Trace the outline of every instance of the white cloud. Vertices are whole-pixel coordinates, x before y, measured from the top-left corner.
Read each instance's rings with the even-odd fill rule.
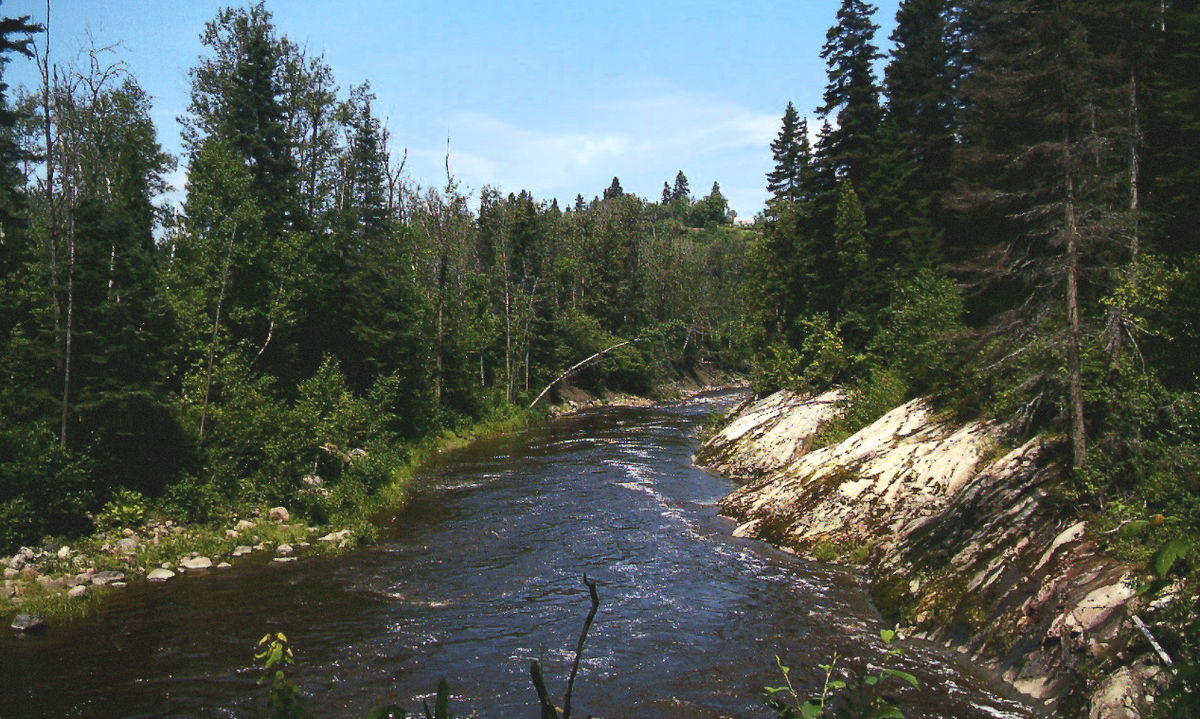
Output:
[[[448,119],[451,167],[457,178],[475,190],[487,183],[511,191],[527,188],[540,198],[569,202],[578,192],[590,199],[619,175],[625,189],[657,200],[663,181],[672,181],[680,168],[688,175],[696,196],[706,195],[713,179],[722,183],[724,192],[740,215],[750,217],[761,208],[766,191],[759,189],[770,162],[769,144],[778,131],[779,118],[773,113],[756,112],[717,95],[687,92],[659,85],[645,84],[590,97],[582,106],[558,108],[558,112],[530,117],[500,117],[476,110],[459,112]],[[445,146],[436,149],[413,149],[413,175],[424,184],[441,184]],[[557,126],[570,122],[570,130],[562,130]]]

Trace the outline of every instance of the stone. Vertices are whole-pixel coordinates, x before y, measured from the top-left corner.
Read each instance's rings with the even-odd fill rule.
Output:
[[[302,482],[307,486],[312,487],[318,487],[323,484],[323,480],[320,476],[314,475],[307,475],[302,478]]]
[[[202,556],[186,558],[180,563],[182,567],[188,570],[201,570],[210,568],[214,565],[210,558]]]
[[[130,528],[124,528],[122,533],[125,538],[130,538],[134,536],[135,532]]]
[[[348,529],[337,531],[338,532],[331,532],[317,539],[317,541],[328,542],[339,542],[348,538],[353,533]]]
[[[285,508],[280,506],[271,508],[268,513],[268,518],[273,521],[284,523],[290,521],[290,512]]]
[[[232,567],[231,563],[224,561],[216,565],[216,569],[227,569]]]
[[[36,567],[27,565],[20,572],[22,578],[29,580],[35,580],[40,574]]]
[[[18,632],[31,633],[41,631],[47,629],[48,625],[43,617],[21,613],[16,615],[10,627]]]
[[[24,558],[28,562],[32,561],[36,558],[36,554],[34,550],[28,547],[21,547],[19,552]]]
[[[88,591],[88,586],[80,584],[73,587],[68,591],[68,597],[76,599],[86,598]]]
[[[70,547],[65,545],[58,549],[57,554],[58,559],[63,560],[69,559],[72,555],[72,551]]]
[[[239,532],[250,530],[254,528],[254,522],[247,520],[242,519],[238,521],[235,525],[234,529]]]
[[[162,568],[161,567],[153,570],[147,575],[147,579],[151,581],[166,581],[176,576],[175,572],[174,572],[169,569]]]
[[[16,579],[21,574],[18,570],[11,567],[5,567],[3,574],[3,579],[8,580]]]
[[[279,545],[276,550],[278,555],[283,556],[287,556],[293,553],[295,549],[289,544],[285,543]]]
[[[125,554],[131,554],[136,552],[139,545],[138,539],[132,536],[128,536],[117,541],[115,545],[115,550],[120,553]]]
[[[253,548],[249,546],[243,545],[239,545],[233,550],[232,555],[235,558],[251,554],[253,552]]]
[[[275,557],[272,561],[280,563],[292,562],[296,561],[297,557]]]
[[[241,535],[237,530],[233,529],[225,529],[225,535],[231,538],[237,538]]]
[[[1136,661],[1132,666],[1121,667],[1103,680],[1095,692],[1091,695],[1088,715],[1088,719],[1140,719],[1145,713],[1145,709],[1156,689],[1161,689],[1160,684],[1162,673],[1160,668]]]
[[[123,572],[112,570],[98,572],[91,577],[91,583],[96,586],[103,586],[112,582],[122,581],[126,578]]]
[[[16,553],[11,559],[8,565],[9,568],[18,571],[24,568],[26,564],[26,559],[22,553]]]

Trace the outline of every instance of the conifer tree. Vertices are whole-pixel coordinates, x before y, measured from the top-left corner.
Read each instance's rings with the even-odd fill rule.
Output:
[[[671,200],[673,203],[686,204],[690,204],[691,200],[691,196],[688,179],[681,169],[675,178],[674,185],[671,191]]]
[[[873,62],[881,57],[874,43],[874,36],[878,27],[872,20],[877,7],[861,0],[843,0],[837,14],[838,23],[828,31],[821,55],[828,67],[828,79],[820,112],[825,115],[836,115],[837,122],[826,147],[826,155],[840,176],[847,178],[858,187],[866,188],[873,161],[875,139],[882,117],[878,86],[873,67]]]
[[[793,104],[789,101],[782,119],[780,133],[771,144],[774,166],[767,176],[767,189],[773,195],[768,204],[769,208],[776,207],[783,202],[794,202],[800,199],[806,179],[806,173],[810,170],[811,150],[808,135],[807,118],[800,118]]]
[[[624,191],[621,185],[618,177],[614,176],[613,180],[609,187],[604,190],[603,197],[604,200],[608,200],[618,198],[624,196]]]

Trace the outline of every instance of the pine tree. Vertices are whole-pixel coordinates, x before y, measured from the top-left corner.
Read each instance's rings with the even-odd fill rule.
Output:
[[[782,119],[780,133],[771,144],[774,165],[772,171],[767,174],[767,189],[773,196],[768,202],[768,209],[774,213],[781,203],[798,201],[801,197],[807,174],[810,170],[811,152],[808,130],[807,118],[800,118],[793,104],[789,101]]]
[[[1128,142],[1128,96],[1123,87],[1128,78],[1107,72],[1107,58],[1088,38],[1122,8],[1079,2],[1043,0],[977,2],[971,8],[982,29],[972,38],[973,70],[962,86],[965,103],[963,187],[957,202],[971,212],[969,221],[989,231],[978,233],[972,261],[975,277],[997,325],[1006,328],[988,361],[1002,373],[1001,383],[1024,388],[1016,414],[1030,424],[1055,418],[1069,428],[1075,465],[1084,468],[1087,458],[1088,411],[1084,401],[1083,355],[1086,343],[1096,336],[1097,299],[1108,291],[1101,282],[1110,274],[1097,272],[1127,226],[1127,201],[1121,189]]]
[[[671,191],[671,201],[674,203],[691,205],[691,196],[688,179],[681,169],[675,178],[674,185]]]
[[[949,183],[956,130],[956,89],[947,24],[948,0],[903,0],[897,13],[895,29],[890,38],[894,46],[885,75],[888,120],[894,125],[903,153],[916,167],[912,183],[915,195],[929,197],[944,191]]]
[[[621,185],[618,177],[614,176],[613,180],[609,187],[603,192],[603,199],[606,200],[618,198],[624,196],[624,191]]]
[[[5,257],[9,251],[5,239],[6,233],[11,233],[22,219],[24,201],[23,192],[23,177],[17,164],[30,157],[15,143],[14,132],[18,116],[10,106],[8,98],[8,86],[3,80],[4,68],[9,61],[9,54],[16,53],[32,58],[32,35],[42,31],[42,26],[30,22],[30,15],[16,18],[0,17],[0,272],[5,272]]]
[[[828,80],[820,112],[826,116],[836,113],[837,127],[829,138],[826,154],[838,173],[859,187],[867,187],[873,160],[875,140],[882,118],[878,86],[873,68],[873,62],[881,57],[874,44],[874,35],[878,27],[872,20],[876,7],[861,0],[843,0],[837,15],[838,23],[828,31],[821,55],[828,67]]]

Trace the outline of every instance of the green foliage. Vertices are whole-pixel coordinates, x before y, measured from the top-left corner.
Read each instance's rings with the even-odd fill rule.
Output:
[[[119,488],[104,506],[96,518],[96,522],[99,527],[106,529],[128,527],[134,527],[140,524],[146,516],[148,511],[148,505],[145,497],[137,491],[124,488]]]
[[[839,656],[836,651],[830,663],[818,665],[824,673],[824,679],[820,693],[802,701],[791,679],[791,670],[777,657],[777,664],[785,680],[785,686],[764,687],[764,702],[775,714],[778,719],[817,719],[831,716],[835,719],[903,719],[904,715],[894,697],[883,693],[884,686],[890,680],[919,690],[920,684],[916,677],[907,672],[889,667],[879,667],[845,679],[835,678],[846,674],[837,667]],[[889,657],[903,656],[903,651],[893,645],[898,634],[892,630],[882,630],[880,636],[887,647]]]
[[[4,552],[23,544],[32,544],[48,533],[76,533],[91,527],[85,513],[95,506],[98,494],[87,460],[61,448],[51,432],[35,425],[19,424],[0,416],[0,551]]]
[[[760,356],[757,362],[754,389],[760,393],[777,389],[788,389],[804,392],[815,392],[824,390],[841,378],[850,365],[843,341],[836,328],[824,314],[818,314],[798,321],[798,330],[802,339],[797,350],[783,343],[774,343],[765,348],[765,356]]]
[[[268,703],[268,716],[272,719],[311,719],[311,715],[303,709],[303,699],[299,689],[286,675],[285,670],[295,663],[294,655],[288,643],[287,637],[281,632],[266,634],[258,642],[254,656],[255,662],[261,666],[263,673],[258,681],[260,685],[269,682],[271,686]]]

